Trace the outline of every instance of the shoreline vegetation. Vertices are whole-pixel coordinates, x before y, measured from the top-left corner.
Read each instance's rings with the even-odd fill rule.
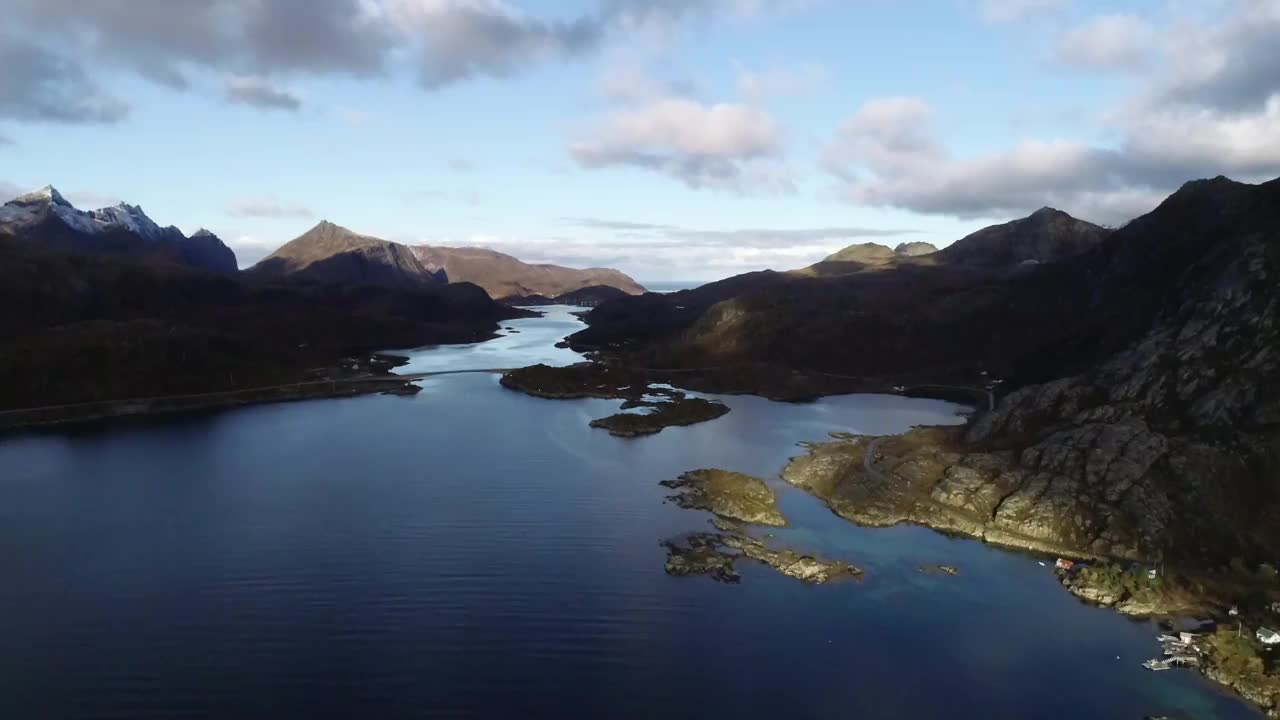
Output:
[[[315,378],[268,386],[243,388],[220,391],[108,400],[4,410],[0,412],[0,433],[87,423],[116,419],[180,414],[262,404],[360,396],[369,394],[414,395],[422,390],[410,378],[394,375],[391,370],[408,362],[406,357],[382,354],[372,354],[362,358],[348,358],[331,368],[314,371]]]

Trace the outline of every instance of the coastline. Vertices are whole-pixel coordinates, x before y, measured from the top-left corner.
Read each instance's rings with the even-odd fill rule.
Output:
[[[371,394],[416,394],[420,389],[410,381],[392,376],[369,376],[365,377],[309,381],[290,384],[205,393],[125,399],[0,411],[0,433],[66,426],[122,418],[160,416],[263,404],[361,396]]]
[[[1241,616],[1233,616],[1235,599],[1250,582],[1257,583],[1244,568],[1235,577],[1179,567],[1154,579],[1149,573],[1158,561],[1139,556],[1129,557],[1092,553],[1069,542],[1056,542],[1036,532],[1046,530],[1034,515],[1012,515],[1030,526],[1033,532],[1023,533],[995,526],[1001,510],[1023,485],[984,501],[977,484],[950,465],[945,475],[940,468],[953,459],[930,457],[920,450],[946,456],[945,438],[972,425],[973,419],[965,425],[945,428],[918,428],[899,435],[871,437],[834,433],[828,441],[802,443],[808,453],[792,458],[780,473],[782,481],[817,498],[841,519],[859,526],[877,528],[908,524],[1046,558],[1057,556],[1077,560],[1074,570],[1054,570],[1063,589],[1090,606],[1108,609],[1130,618],[1166,621],[1183,618],[1200,618],[1222,629],[1205,636],[1198,673],[1260,710],[1267,718],[1280,718],[1280,675],[1276,671],[1279,661],[1252,641],[1252,630],[1276,621],[1259,608],[1241,610]],[[879,449],[885,441],[896,441],[888,452]],[[1241,622],[1242,638],[1237,638],[1236,622]]]

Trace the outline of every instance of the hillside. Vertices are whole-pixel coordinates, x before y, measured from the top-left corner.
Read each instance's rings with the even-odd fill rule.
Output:
[[[491,300],[481,289],[466,283],[408,288],[299,282],[209,273],[160,260],[64,251],[30,238],[0,236],[0,280],[7,302],[0,305],[0,377],[22,381],[0,383],[0,409],[6,409],[190,393],[207,393],[326,378],[347,355],[426,344],[472,342],[492,338],[498,322],[521,313]]]
[[[417,288],[449,282],[443,275],[427,269],[408,246],[357,233],[327,221],[322,221],[304,234],[285,244],[246,272],[255,278],[285,278],[326,284],[363,285],[408,289]]]
[[[646,290],[630,277],[614,269],[602,268],[575,269],[556,265],[526,263],[512,256],[484,248],[460,247],[414,246],[413,252],[426,268],[436,271],[443,271],[451,282],[471,282],[485,289],[492,297],[500,299],[540,295],[547,298],[553,298],[574,291],[596,286],[610,286],[636,296]]]
[[[913,433],[880,445],[880,478],[862,474],[858,444],[827,448],[790,471],[790,481],[815,490],[836,511],[860,522],[886,524],[910,520],[1003,543],[1061,553],[1159,559],[1205,568],[1238,556],[1257,562],[1280,551],[1280,285],[1280,180],[1254,186],[1219,178],[1189,183],[1154,210],[1066,259],[1033,264],[1010,276],[981,252],[1011,263],[1010,247],[1062,254],[1069,244],[1044,244],[1039,223],[1028,223],[963,244],[952,262],[823,278],[765,275],[738,278],[672,296],[669,305],[656,296],[607,303],[587,316],[592,327],[572,338],[580,347],[600,341],[625,362],[642,366],[703,367],[740,363],[771,363],[776,374],[793,368],[879,379],[882,385],[924,383],[982,384],[1001,378],[1002,402],[965,430]]]
[[[1053,262],[1078,255],[1100,244],[1111,233],[1107,229],[1073,217],[1062,211],[1046,207],[1025,218],[984,228],[938,251],[934,257],[938,262],[974,265],[991,268],[1010,268],[1026,264]]]

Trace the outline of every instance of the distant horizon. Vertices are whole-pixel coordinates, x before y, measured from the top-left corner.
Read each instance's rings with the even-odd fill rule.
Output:
[[[526,0],[338,0],[300,5],[237,0],[206,4],[128,4],[110,9],[76,0],[18,0],[7,10],[0,87],[0,190],[12,197],[52,182],[80,207],[139,204],[160,224],[213,230],[249,266],[324,217],[364,234],[404,243],[488,247],[528,260],[619,269],[634,277],[664,277],[678,267],[711,278],[770,268],[801,268],[851,243],[923,241],[942,247],[981,228],[1051,206],[1100,225],[1118,225],[1149,210],[1186,180],[1223,174],[1247,183],[1280,175],[1280,74],[1275,73],[1273,39],[1280,35],[1280,0],[1226,0],[1197,4],[1136,0],[1120,12],[1101,0],[960,0],[946,4],[840,3],[829,0],[567,0],[557,4]],[[315,32],[264,33],[266,27],[309,28]]]

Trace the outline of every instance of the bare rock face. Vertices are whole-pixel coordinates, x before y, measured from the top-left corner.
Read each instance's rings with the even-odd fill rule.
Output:
[[[720,517],[747,523],[772,526],[785,526],[788,522],[778,509],[775,494],[764,481],[744,474],[714,469],[703,469],[685,473],[677,480],[664,481],[659,484],[680,491],[669,498],[682,508],[709,511]]]

